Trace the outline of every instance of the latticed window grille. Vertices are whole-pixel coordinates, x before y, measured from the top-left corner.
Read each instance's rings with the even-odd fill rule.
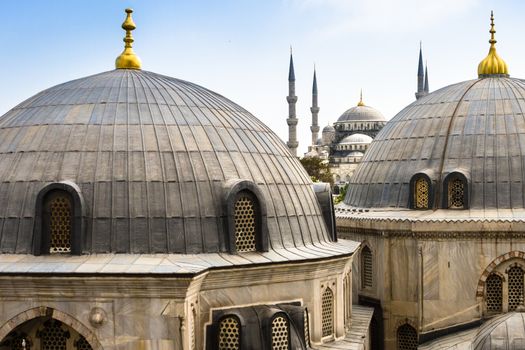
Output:
[[[423,178],[421,177],[415,181],[414,197],[415,208],[418,209],[428,209],[429,207],[429,185],[427,181]]]
[[[489,275],[485,283],[486,297],[486,303],[487,311],[492,312],[502,312],[502,278],[495,273]]]
[[[227,317],[222,319],[219,325],[219,350],[240,350],[240,328],[238,320],[234,317]]]
[[[524,273],[521,267],[517,266],[512,266],[508,271],[508,310],[511,311],[515,310],[518,306],[523,304],[524,290]]]
[[[361,253],[362,259],[362,282],[363,288],[372,288],[373,284],[373,266],[372,253],[369,247],[365,246],[364,246]]]
[[[75,342],[74,344],[77,349],[78,350],[92,350],[92,348],[91,346],[86,339],[82,336],[80,336]]]
[[[9,340],[5,342],[5,344],[9,349],[14,350],[30,350],[31,346],[30,342],[29,342],[26,334],[15,334],[15,336]]]
[[[448,186],[448,200],[449,208],[464,208],[465,206],[464,200],[465,196],[465,185],[462,180],[458,178],[454,178],[449,181]]]
[[[288,339],[289,337],[288,322],[286,318],[282,316],[278,316],[273,319],[272,324],[272,350],[289,350],[289,343]]]
[[[397,350],[417,350],[418,342],[417,332],[413,327],[408,324],[404,324],[398,328],[397,333]]]
[[[322,310],[321,314],[322,318],[322,336],[324,337],[329,336],[333,334],[334,324],[333,326],[334,320],[334,296],[332,291],[328,286],[323,293],[321,302],[322,306]]]
[[[256,215],[254,202],[250,195],[241,194],[235,204],[234,220],[235,224],[235,244],[237,252],[248,252],[256,250]]]
[[[71,235],[71,209],[71,202],[66,194],[61,193],[54,196],[49,202],[50,224],[50,253],[67,253],[71,252],[71,243],[70,239]]]
[[[36,334],[40,339],[41,346],[41,350],[66,350],[66,346],[67,340],[70,336],[69,331],[62,329],[62,323],[56,320],[49,320],[44,323],[44,329],[40,331]]]

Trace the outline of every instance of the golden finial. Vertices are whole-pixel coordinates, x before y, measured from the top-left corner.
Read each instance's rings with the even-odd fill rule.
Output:
[[[495,29],[493,11],[491,11],[491,28],[489,32],[491,33],[491,37],[489,41],[490,45],[489,53],[486,58],[481,61],[478,66],[478,74],[480,78],[485,77],[489,75],[499,75],[508,76],[508,69],[507,65],[503,59],[497,54],[495,45],[497,41],[495,39],[495,35],[496,31]]]
[[[128,8],[124,11],[128,14],[126,18],[121,27],[126,31],[126,35],[124,39],[125,45],[124,51],[116,58],[115,64],[117,69],[141,69],[141,61],[139,57],[134,53],[132,46],[134,40],[131,33],[136,27],[131,16],[133,9]]]
[[[357,105],[358,106],[365,106],[364,101],[363,103],[362,92],[362,88],[360,91],[360,100]]]

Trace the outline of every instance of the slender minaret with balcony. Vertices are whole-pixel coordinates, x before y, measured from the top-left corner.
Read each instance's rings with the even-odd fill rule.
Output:
[[[297,134],[296,125],[297,127],[298,120],[296,116],[296,107],[297,97],[295,94],[295,78],[292,52],[290,49],[290,61],[288,83],[289,81],[289,93],[287,97],[287,101],[289,106],[289,116],[287,122],[289,129],[289,139],[287,145],[290,151],[293,155],[297,157],[297,146],[298,148]]]
[[[320,109],[318,106],[318,92],[317,87],[316,70],[314,65],[313,81],[312,92],[312,105],[310,109],[312,116],[312,124],[310,128],[312,135],[312,141],[311,145],[315,145],[317,143],[319,130],[318,121],[318,114]]]
[[[425,94],[428,94],[429,92],[428,74],[428,67],[426,63],[425,64],[425,75],[424,90]]]

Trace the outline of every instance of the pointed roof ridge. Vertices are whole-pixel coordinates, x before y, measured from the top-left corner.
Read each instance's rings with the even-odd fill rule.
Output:
[[[423,76],[424,74],[423,64],[422,51],[422,41],[420,41],[419,61],[418,66],[418,76]]]

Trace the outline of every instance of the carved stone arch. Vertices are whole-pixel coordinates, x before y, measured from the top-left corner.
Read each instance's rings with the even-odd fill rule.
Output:
[[[511,251],[499,256],[492,261],[485,269],[482,273],[478,281],[476,293],[477,302],[481,302],[483,298],[486,279],[491,273],[495,272],[496,267],[508,260],[516,258],[521,259],[525,259],[525,252],[516,250],[515,251]]]
[[[517,262],[515,262],[506,267],[505,272],[507,275],[509,271],[509,270],[514,267],[518,267],[525,271],[525,261],[521,262],[523,263]]]
[[[410,326],[416,330],[416,333],[418,333],[418,329],[417,324],[414,320],[407,317],[407,318],[398,319],[395,324],[395,326],[392,330],[394,337],[397,337],[397,332],[399,328],[400,327],[406,324],[410,325]]]
[[[61,322],[70,327],[83,336],[90,345],[93,350],[103,350],[102,344],[99,341],[95,335],[90,329],[77,319],[64,312],[45,306],[40,306],[25,311],[18,314],[0,326],[0,342],[12,331],[17,327],[21,325],[25,322],[40,317],[50,317]]]
[[[79,256],[82,252],[82,245],[84,242],[84,219],[86,216],[86,208],[80,188],[74,183],[70,181],[63,181],[48,184],[41,189],[36,197],[35,210],[35,222],[33,232],[33,253],[36,255],[47,254],[43,250],[45,240],[50,237],[43,237],[44,231],[42,228],[43,224],[44,203],[46,196],[54,191],[61,191],[68,194],[72,201],[72,217],[71,248],[71,253]]]

